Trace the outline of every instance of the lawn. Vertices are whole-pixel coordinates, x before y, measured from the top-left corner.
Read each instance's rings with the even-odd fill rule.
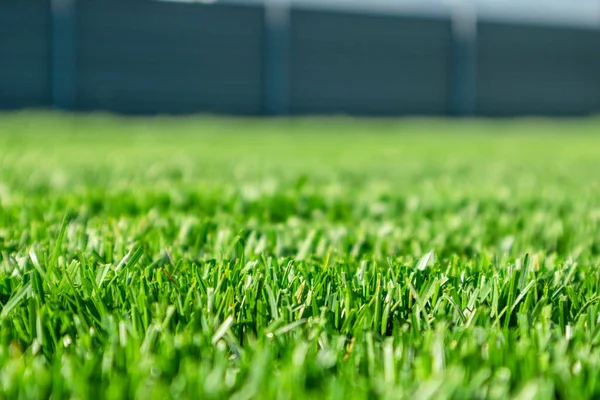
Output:
[[[0,114],[0,399],[124,398],[258,399],[468,399],[581,399],[600,398],[600,120],[479,120],[229,119],[212,117],[146,118],[25,112]]]

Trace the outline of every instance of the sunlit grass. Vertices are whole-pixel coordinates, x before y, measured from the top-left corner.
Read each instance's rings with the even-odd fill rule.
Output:
[[[0,116],[0,398],[267,398],[290,399],[313,398],[596,398],[600,396],[600,123],[597,119],[489,121],[315,119],[281,120],[198,118],[125,119],[107,115],[87,116],[25,113]]]

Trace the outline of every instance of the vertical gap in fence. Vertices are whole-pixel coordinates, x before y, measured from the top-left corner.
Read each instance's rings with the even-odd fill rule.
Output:
[[[289,45],[290,23],[290,5],[289,0],[265,0],[265,33],[264,56],[264,99],[265,113],[268,115],[286,115],[289,111],[290,82],[289,69],[290,58]]]
[[[451,114],[459,116],[468,116],[472,115],[476,112],[477,82],[477,57],[476,53],[477,41],[477,17],[475,7],[471,4],[465,4],[465,6],[456,8],[453,13],[451,22],[452,26],[451,81],[450,93],[451,95]]]
[[[52,102],[54,108],[69,110],[74,109],[76,92],[75,83],[76,64],[75,57],[75,0],[50,0],[51,6],[51,83]]]

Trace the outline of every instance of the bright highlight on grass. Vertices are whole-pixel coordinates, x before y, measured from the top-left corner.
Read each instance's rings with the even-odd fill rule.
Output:
[[[413,399],[476,398],[503,399],[598,398],[600,394],[600,135],[600,120],[546,121],[481,121],[257,120],[194,118],[122,119],[106,116],[61,116],[54,114],[25,113],[0,115],[0,398],[170,398],[235,399],[372,398]]]

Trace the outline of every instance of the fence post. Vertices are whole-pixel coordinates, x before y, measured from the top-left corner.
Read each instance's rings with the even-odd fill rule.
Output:
[[[477,68],[477,57],[476,53],[477,41],[477,17],[474,5],[468,3],[463,6],[456,7],[453,11],[451,23],[452,27],[451,74],[451,85],[450,89],[451,101],[451,114],[459,116],[467,116],[472,115],[476,112]]]
[[[286,115],[289,111],[290,80],[289,73],[289,56],[290,6],[289,0],[264,0],[265,12],[265,39],[264,62],[264,102],[266,115]]]
[[[75,45],[75,0],[50,0],[51,6],[51,83],[52,102],[53,107],[66,110],[74,109],[76,93],[75,82],[76,65],[75,54],[76,50]]]

